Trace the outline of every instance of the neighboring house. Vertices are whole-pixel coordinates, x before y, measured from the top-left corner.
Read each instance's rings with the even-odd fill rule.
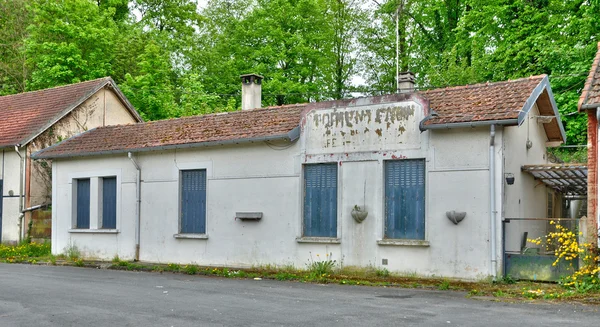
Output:
[[[598,43],[598,51],[593,62],[578,104],[578,110],[587,112],[588,122],[588,126],[587,130],[588,140],[588,204],[587,208],[588,214],[586,223],[584,225],[589,237],[587,241],[599,244],[598,234],[598,230],[600,223],[600,218],[598,208],[598,160],[599,156],[598,147],[598,131],[599,127],[598,122],[600,115],[600,43]]]
[[[25,236],[27,223],[30,218],[30,209],[51,203],[51,161],[31,161],[31,154],[62,140],[96,127],[119,124],[129,124],[143,121],[138,114],[118,88],[113,80],[108,77],[85,82],[36,91],[0,97],[0,149],[2,153],[0,159],[0,193],[2,197],[0,204],[0,240],[4,243],[18,242]]]
[[[53,206],[52,251],[55,255],[75,246],[87,257],[107,260],[115,257],[165,263],[171,262],[238,267],[266,264],[304,266],[311,260],[332,259],[345,266],[384,267],[392,271],[474,279],[502,273],[503,243],[521,243],[523,226],[503,240],[502,220],[506,217],[546,217],[549,211],[547,197],[550,189],[522,170],[523,165],[547,163],[546,148],[565,142],[565,135],[546,75],[517,80],[345,100],[253,109],[260,100],[260,76],[243,76],[243,111],[128,125],[96,128],[34,154],[35,159],[53,159]],[[545,234],[546,220],[541,231],[528,234],[533,237]],[[509,175],[514,177],[510,186],[505,181]],[[412,85],[409,77],[402,88]]]

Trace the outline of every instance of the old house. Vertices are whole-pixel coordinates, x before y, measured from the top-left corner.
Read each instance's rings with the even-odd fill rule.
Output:
[[[62,140],[96,127],[141,122],[141,118],[110,77],[101,79],[36,91],[0,97],[0,148],[2,152],[0,159],[0,193],[2,197],[0,204],[0,241],[5,242],[17,242],[25,236],[32,209],[45,205],[49,205],[51,201],[51,161],[31,161],[31,154]]]
[[[587,241],[592,242],[598,245],[598,230],[600,223],[600,218],[598,208],[598,158],[598,131],[599,127],[598,122],[600,115],[600,45],[598,42],[598,51],[593,62],[578,104],[578,110],[587,112],[588,122],[587,134],[588,136],[588,192],[587,221],[583,225],[588,236]]]
[[[504,217],[546,217],[549,188],[521,169],[526,165],[548,163],[546,147],[560,145],[566,138],[546,75],[516,80],[328,102],[260,108],[260,75],[244,75],[243,79],[243,111],[119,126],[98,127],[36,153],[34,159],[53,159],[52,252],[57,254],[75,246],[88,258],[106,259],[119,258],[165,263],[169,262],[238,267],[266,264],[305,266],[308,260],[332,259],[343,265],[384,267],[392,271],[473,279],[502,274],[504,245],[520,244],[524,227],[503,238]],[[403,89],[411,89],[413,77],[404,74]]]

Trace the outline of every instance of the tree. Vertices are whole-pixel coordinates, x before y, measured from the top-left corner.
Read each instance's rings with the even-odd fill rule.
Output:
[[[172,67],[169,58],[169,52],[162,48],[155,41],[150,41],[146,46],[143,53],[137,58],[139,67],[139,74],[135,77],[130,74],[125,75],[126,80],[121,85],[122,90],[145,120],[156,120],[177,117],[181,114],[176,105],[174,93],[175,89],[172,85],[170,76],[172,71]]]
[[[113,17],[115,10],[110,8],[102,12],[96,4],[87,0],[63,0],[59,1],[42,0],[31,3],[34,17],[33,22],[28,28],[29,34],[25,40],[25,52],[27,56],[27,61],[32,70],[31,76],[28,82],[27,89],[32,90],[83,81],[110,75],[111,71],[111,62],[114,56],[114,40],[117,30]]]
[[[29,24],[32,17],[26,7],[28,2],[27,0],[0,0],[0,34],[0,95],[16,93],[25,91],[25,85],[29,75],[30,71],[26,64],[26,56],[22,48],[27,34],[26,28]]]

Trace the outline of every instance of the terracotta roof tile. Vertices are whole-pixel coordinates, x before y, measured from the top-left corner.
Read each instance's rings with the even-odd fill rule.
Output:
[[[329,108],[347,104],[348,100],[340,102],[333,101],[321,103],[293,105],[190,117],[137,124],[102,127],[92,130],[36,153],[33,158],[55,158],[107,153],[119,153],[164,147],[180,147],[204,143],[225,143],[258,138],[283,137],[299,126],[304,112],[310,109]],[[542,75],[517,80],[429,90],[420,94],[429,99],[431,108],[435,109],[440,117],[429,120],[429,124],[441,124],[462,122],[517,119],[521,110],[535,89],[546,76]]]
[[[11,95],[0,97],[0,147],[12,146],[26,142],[29,138],[42,131],[50,123],[66,110],[73,109],[72,107],[80,103],[88,97],[100,87],[108,82],[113,81],[109,78],[102,78],[90,81],[47,89]]]
[[[444,88],[429,90],[420,93],[430,101],[430,107],[438,113],[439,117],[433,118],[425,123],[426,125],[495,120],[517,119],[520,111],[534,90],[547,75],[540,75],[514,80]]]
[[[120,153],[161,147],[174,148],[191,144],[210,143],[224,143],[242,140],[249,140],[257,138],[283,137],[299,126],[305,104],[276,107],[205,115],[127,125],[121,125],[101,127],[91,130],[36,153],[33,158],[53,158],[67,156],[78,156],[96,153]]]
[[[578,109],[581,110],[583,105],[600,105],[600,41],[598,44],[598,50],[596,54],[595,58],[592,64],[589,74],[580,97],[578,105]]]

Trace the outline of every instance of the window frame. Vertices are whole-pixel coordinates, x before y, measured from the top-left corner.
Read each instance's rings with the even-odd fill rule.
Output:
[[[189,168],[179,169],[178,174],[179,174],[178,181],[178,225],[177,232],[179,232],[173,236],[176,238],[188,238],[205,239],[205,235],[207,235],[208,224],[208,209],[209,169],[206,167],[193,167]],[[204,199],[205,204],[204,211],[204,232],[199,233],[197,232],[185,232],[182,230],[183,204],[183,173],[190,171],[203,171],[204,173],[205,192]]]
[[[71,182],[71,191],[69,195],[69,200],[71,204],[71,224],[68,233],[100,233],[115,234],[120,232],[122,187],[121,169],[106,169],[108,170],[88,171],[71,173],[67,176]],[[102,214],[103,196],[103,178],[116,178],[116,199],[115,208],[116,212],[115,219],[115,228],[102,228],[103,220]],[[77,223],[77,180],[90,179],[90,215],[89,228],[78,228]]]

